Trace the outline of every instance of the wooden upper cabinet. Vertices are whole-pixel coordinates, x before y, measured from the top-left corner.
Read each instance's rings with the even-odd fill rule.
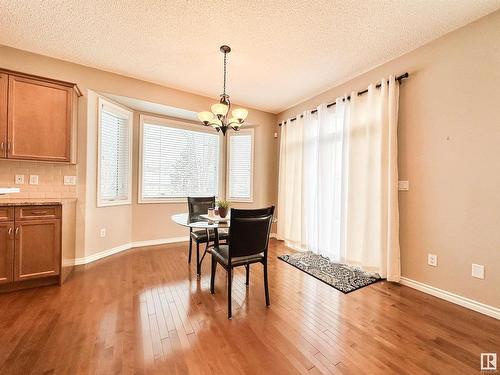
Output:
[[[0,72],[0,158],[6,158],[7,133],[7,113],[8,103],[7,99],[8,95],[8,75]]]
[[[8,145],[7,150],[8,158],[19,159],[55,161],[71,162],[72,127],[73,115],[73,102],[74,88],[30,78],[9,75],[8,106]]]

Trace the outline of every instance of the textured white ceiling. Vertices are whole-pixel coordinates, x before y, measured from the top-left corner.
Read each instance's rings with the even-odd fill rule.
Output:
[[[232,101],[272,112],[278,112],[417,47],[499,8],[500,0],[327,0],[305,1],[265,0],[141,0],[52,0],[0,0],[0,44],[6,45],[217,98],[221,90],[221,55],[218,49],[221,44],[229,44],[234,50],[229,56],[228,88]]]

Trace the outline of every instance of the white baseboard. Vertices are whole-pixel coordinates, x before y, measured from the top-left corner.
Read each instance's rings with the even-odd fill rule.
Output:
[[[160,239],[151,240],[135,241],[131,243],[131,248],[135,248],[139,247],[150,246],[160,245],[173,243],[184,242],[189,241],[189,236],[182,236],[180,237],[176,237]]]
[[[133,248],[159,245],[175,243],[184,242],[189,240],[189,236],[183,236],[179,237],[176,237],[160,239],[150,240],[137,241],[131,242],[108,249],[85,257],[77,258],[72,262],[65,261],[65,266],[72,265],[82,265],[90,263],[95,261]],[[277,235],[271,232],[270,237],[275,239]]]
[[[126,243],[126,244],[121,245],[93,254],[84,257],[78,258],[75,259],[74,264],[76,265],[80,265],[87,264],[106,257],[110,256],[129,249],[131,248],[131,244],[130,243]]]
[[[429,294],[447,301],[489,316],[500,320],[500,308],[493,307],[471,299],[437,288],[405,277],[401,277],[400,284],[407,286],[425,293]]]
[[[87,256],[74,259],[74,265],[82,265],[90,263],[95,261],[133,248],[166,244],[184,242],[189,240],[189,236],[184,236],[180,237],[176,237],[161,239],[139,241],[131,242],[121,245]]]

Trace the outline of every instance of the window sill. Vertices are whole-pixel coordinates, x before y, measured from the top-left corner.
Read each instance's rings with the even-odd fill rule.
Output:
[[[178,199],[145,199],[147,200],[142,199],[138,199],[138,204],[172,204],[187,203],[187,198],[180,198]]]
[[[248,199],[238,198],[228,198],[227,200],[232,203],[254,203],[254,202],[253,198]]]
[[[101,201],[97,202],[97,206],[98,208],[107,207],[118,206],[127,205],[131,205],[131,200],[126,200],[128,201]]]

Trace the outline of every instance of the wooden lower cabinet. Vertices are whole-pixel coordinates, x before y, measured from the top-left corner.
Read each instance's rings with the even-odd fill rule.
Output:
[[[14,280],[19,281],[50,276],[57,276],[60,272],[60,248],[61,228],[59,219],[50,219],[48,220],[35,220],[16,222],[15,235],[15,257]]]
[[[7,142],[7,120],[8,90],[8,75],[0,72],[0,158],[6,158]]]
[[[0,224],[0,284],[5,284],[13,282],[13,273],[14,251],[14,238],[13,234],[14,228],[14,222],[4,222]]]
[[[60,206],[24,206],[15,208],[15,214],[13,208],[0,207],[0,213],[6,211],[5,217],[14,217],[12,221],[0,221],[0,291],[6,291],[57,283],[61,283],[61,231]],[[30,218],[36,213],[41,217]]]

